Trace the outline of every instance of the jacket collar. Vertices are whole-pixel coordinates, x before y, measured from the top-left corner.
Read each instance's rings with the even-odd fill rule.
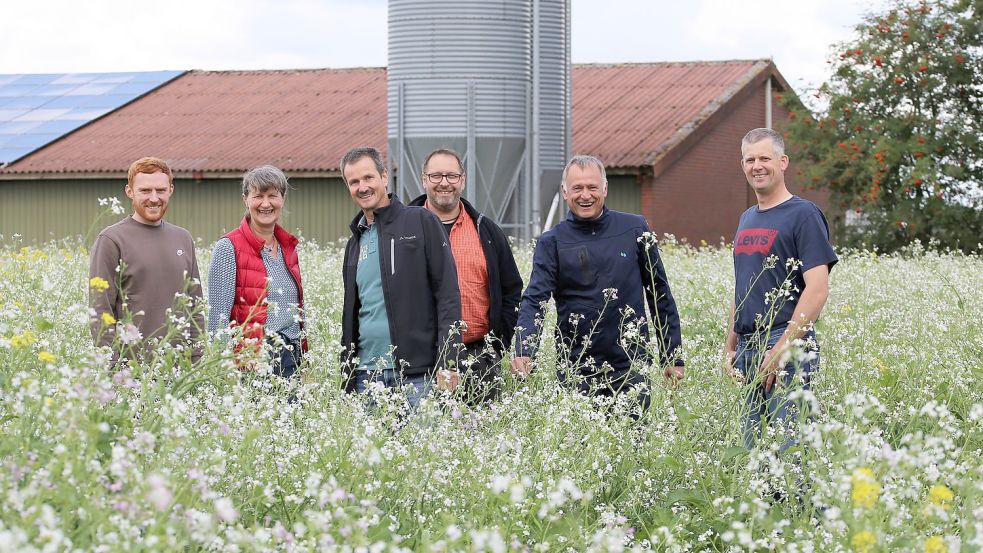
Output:
[[[584,230],[596,231],[605,227],[610,219],[609,215],[610,209],[606,206],[603,206],[601,215],[595,219],[582,219],[574,215],[573,212],[568,210],[566,220],[576,228]]]
[[[460,200],[464,209],[474,222],[479,220],[479,219],[484,217],[484,214],[479,211],[462,196]],[[411,206],[417,206],[424,207],[427,200],[426,193],[417,197],[408,204]]]
[[[375,221],[380,221],[385,225],[391,223],[395,218],[400,210],[406,208],[395,194],[389,192],[388,197],[390,201],[389,205],[373,211]],[[358,226],[364,215],[360,210],[355,216],[349,225],[350,229],[355,236],[361,236],[361,231]]]
[[[242,234],[249,245],[259,253],[264,245],[264,241],[253,232],[250,226],[250,219],[248,214],[243,217],[239,229]],[[278,224],[276,224],[274,230],[274,236],[282,247],[291,248],[295,247],[299,240]]]

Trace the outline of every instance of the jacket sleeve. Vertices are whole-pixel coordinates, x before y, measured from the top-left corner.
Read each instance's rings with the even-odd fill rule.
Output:
[[[461,303],[456,266],[447,236],[439,220],[433,213],[423,208],[419,209],[425,240],[427,259],[428,275],[436,306],[437,332],[437,350],[440,354],[437,360],[437,367],[457,367],[461,341],[459,326],[461,319]]]
[[[518,313],[522,291],[523,282],[516,263],[512,250],[504,233],[499,228],[495,228],[495,235],[496,253],[498,260],[502,302],[501,311],[502,326],[500,339],[502,344],[507,347],[512,343],[518,318]]]
[[[231,241],[227,238],[222,238],[215,243],[209,271],[208,294],[209,313],[208,324],[208,333],[213,337],[219,331],[228,328],[235,297],[236,261],[234,247]]]
[[[102,318],[103,314],[108,314],[115,319],[119,318],[121,314],[115,312],[115,307],[120,294],[119,286],[122,275],[119,270],[121,255],[118,244],[104,234],[100,234],[93,245],[90,254],[89,281],[89,304],[95,313],[90,322],[90,332],[94,341],[97,346],[110,346],[113,342],[115,331],[113,326],[105,324]],[[99,277],[108,283],[108,287],[103,291],[91,285],[92,279]]]
[[[346,245],[342,266],[342,278],[344,294],[342,313],[342,333],[340,341],[339,361],[341,368],[341,389],[352,394],[355,390],[355,384],[353,360],[357,352],[355,345],[358,339],[358,314],[359,305],[357,288],[354,282],[350,282],[351,276],[348,269],[350,261],[358,242],[353,236]]]
[[[530,357],[538,346],[543,323],[542,319],[545,305],[553,295],[556,289],[557,258],[555,244],[550,238],[542,236],[536,245],[533,258],[533,266],[528,285],[521,298],[515,340],[515,346],[516,356]]]
[[[664,367],[673,364],[681,366],[684,364],[681,355],[681,330],[680,319],[676,303],[670,289],[665,269],[660,256],[655,235],[649,229],[647,224],[643,223],[643,233],[638,240],[640,266],[648,307],[653,319],[651,331],[655,333],[659,341],[661,362]]]

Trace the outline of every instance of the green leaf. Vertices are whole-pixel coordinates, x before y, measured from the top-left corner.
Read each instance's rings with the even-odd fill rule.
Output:
[[[731,461],[740,456],[748,455],[748,451],[746,448],[739,446],[733,446],[725,449],[721,462],[724,464],[730,463]]]
[[[48,321],[41,317],[36,317],[33,322],[34,326],[39,332],[43,332],[51,330],[54,328],[54,324],[52,322]]]
[[[668,505],[679,504],[686,505],[698,509],[702,509],[709,506],[709,502],[702,493],[691,489],[677,489],[669,493],[666,502]]]

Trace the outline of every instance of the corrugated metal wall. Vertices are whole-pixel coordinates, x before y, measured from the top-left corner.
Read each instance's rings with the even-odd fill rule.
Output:
[[[0,181],[0,232],[3,244],[10,244],[14,234],[19,234],[23,244],[35,244],[48,240],[84,235],[89,244],[101,229],[121,217],[110,214],[97,218],[107,208],[98,206],[97,199],[115,196],[120,199],[128,214],[132,210],[123,190],[124,180],[62,179],[58,180]],[[333,178],[293,178],[282,223],[287,229],[324,245],[350,235],[348,225],[357,211],[342,180]],[[238,224],[244,211],[239,180],[219,179],[199,182],[177,179],[167,215],[168,221],[186,228],[207,245]],[[640,214],[640,186],[634,176],[610,176],[607,204],[611,209]],[[566,205],[561,205],[561,218],[566,212]]]
[[[4,243],[10,244],[14,234],[19,234],[23,243],[33,244],[52,239],[80,236],[91,242],[99,231],[120,217],[110,214],[97,218],[106,208],[98,205],[98,199],[115,196],[121,200],[127,213],[131,212],[130,202],[123,190],[124,180],[63,179],[59,180],[0,181],[0,232]],[[342,180],[330,178],[290,179],[292,189],[287,196],[286,211],[282,224],[289,230],[321,243],[327,243],[349,235],[348,223],[357,211]],[[238,225],[244,212],[239,181],[234,179],[218,179],[199,182],[177,179],[166,220],[184,227],[207,244]]]
[[[533,235],[538,234],[551,204],[553,193],[560,183],[564,166],[571,156],[572,140],[571,118],[572,114],[572,69],[570,57],[570,0],[534,0],[533,114],[532,119],[533,130],[532,157],[530,165],[532,180],[528,194],[532,209],[530,219],[533,223]]]
[[[613,210],[637,214],[641,214],[641,190],[640,185],[636,177],[629,175],[609,175],[608,180],[609,184],[608,189],[608,195],[605,202],[606,206]]]

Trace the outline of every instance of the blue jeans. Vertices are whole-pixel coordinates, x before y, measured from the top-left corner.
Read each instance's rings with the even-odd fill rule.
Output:
[[[361,394],[365,393],[373,382],[381,382],[386,389],[401,389],[404,394],[411,409],[416,409],[423,398],[429,394],[433,387],[433,379],[431,375],[425,374],[410,376],[405,376],[393,369],[375,369],[369,370],[357,369],[354,374],[355,382],[355,392]]]
[[[760,437],[763,425],[774,425],[785,437],[779,450],[783,452],[797,443],[796,436],[799,424],[808,415],[801,400],[789,398],[790,394],[797,390],[810,390],[812,373],[819,368],[819,350],[814,331],[807,332],[802,339],[814,345],[806,347],[808,351],[816,354],[802,364],[791,359],[779,373],[770,391],[765,392],[763,378],[756,379],[756,373],[764,356],[764,351],[773,347],[783,335],[785,327],[773,329],[767,336],[761,334],[741,335],[738,340],[734,366],[744,377],[746,384],[746,404],[747,414],[743,427],[743,436],[746,449],[751,449]]]
[[[295,375],[303,355],[301,339],[291,339],[287,338],[281,334],[282,346],[278,345],[276,341],[267,337],[267,342],[270,346],[270,360],[272,367],[272,371],[274,375],[287,379]]]

